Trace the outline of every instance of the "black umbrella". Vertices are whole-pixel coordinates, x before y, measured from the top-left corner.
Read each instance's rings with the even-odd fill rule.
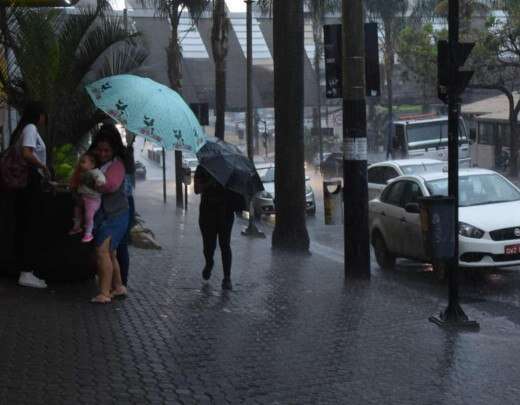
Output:
[[[257,193],[264,190],[262,182],[252,161],[245,157],[238,147],[214,137],[210,137],[197,153],[200,165],[206,169],[222,186],[243,196],[249,201]]]

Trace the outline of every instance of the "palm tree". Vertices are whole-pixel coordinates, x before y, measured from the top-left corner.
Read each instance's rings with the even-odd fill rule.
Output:
[[[171,28],[171,35],[168,47],[166,48],[168,69],[168,76],[171,88],[180,93],[182,88],[182,50],[178,30],[181,17],[184,11],[187,11],[194,22],[196,22],[200,16],[206,9],[210,0],[139,0],[144,5],[151,6],[158,11],[159,16],[168,18]]]
[[[228,34],[230,22],[226,12],[225,0],[213,0],[213,24],[211,37],[213,58],[215,63],[215,109],[216,113],[215,136],[224,140],[225,128],[226,92],[226,59],[228,51]]]
[[[57,145],[65,143],[77,144],[80,140],[100,119],[84,90],[85,85],[102,77],[129,72],[141,65],[147,55],[147,51],[139,44],[139,34],[125,31],[122,18],[104,15],[101,8],[80,10],[79,14],[68,14],[63,10],[23,9],[13,8],[5,17],[0,27],[4,47],[11,49],[13,57],[8,71],[6,64],[0,68],[0,84],[5,94],[5,101],[17,109],[21,108],[29,99],[37,99],[42,101],[48,109],[49,118],[45,138],[50,151]]]
[[[303,0],[273,0],[274,81],[275,126],[276,130],[275,143],[275,187],[277,218],[272,241],[272,245],[275,249],[307,252],[309,248],[309,236],[306,228],[305,205],[304,139],[303,134],[303,89],[304,25]]]

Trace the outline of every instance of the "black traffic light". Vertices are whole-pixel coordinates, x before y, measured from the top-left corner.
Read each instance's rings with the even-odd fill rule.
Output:
[[[342,28],[341,24],[333,24],[331,25],[324,25],[324,49],[326,84],[326,98],[342,98]],[[377,23],[365,23],[364,27],[365,45],[365,64],[366,96],[380,96],[379,48],[378,45],[378,32]]]
[[[438,71],[438,96],[443,102],[447,103],[450,86],[454,96],[458,96],[464,91],[473,75],[473,71],[459,70],[462,67],[469,56],[475,43],[456,43],[453,52],[450,53],[448,41],[441,39],[438,43],[437,63]]]

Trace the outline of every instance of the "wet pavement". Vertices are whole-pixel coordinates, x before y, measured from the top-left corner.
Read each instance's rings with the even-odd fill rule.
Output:
[[[209,284],[201,282],[200,273],[203,263],[197,220],[197,198],[191,194],[188,211],[175,209],[173,194],[165,207],[160,182],[149,181],[138,184],[136,207],[163,247],[162,251],[131,250],[130,297],[105,306],[95,306],[87,302],[95,290],[94,283],[54,284],[42,291],[18,287],[13,279],[0,279],[0,404],[242,404],[493,404],[515,404],[520,402],[520,356],[519,273],[511,270],[472,273],[465,278],[461,290],[465,312],[482,326],[478,333],[446,331],[428,322],[428,316],[444,308],[446,292],[426,266],[404,261],[392,272],[382,272],[374,265],[371,282],[344,282],[341,253],[335,244],[318,236],[315,242],[337,253],[331,256],[319,249],[310,256],[274,255],[270,248],[270,225],[263,226],[269,237],[265,240],[248,240],[239,234],[246,221],[237,220],[232,240],[234,250],[233,293],[221,292],[221,267],[217,264]],[[314,231],[310,220],[311,235],[326,234]]]

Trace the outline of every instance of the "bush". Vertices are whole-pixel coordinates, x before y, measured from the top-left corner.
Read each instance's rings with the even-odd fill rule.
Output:
[[[54,148],[54,157],[55,177],[58,182],[68,182],[72,174],[77,161],[77,154],[74,148],[71,144],[66,144],[61,146]]]

